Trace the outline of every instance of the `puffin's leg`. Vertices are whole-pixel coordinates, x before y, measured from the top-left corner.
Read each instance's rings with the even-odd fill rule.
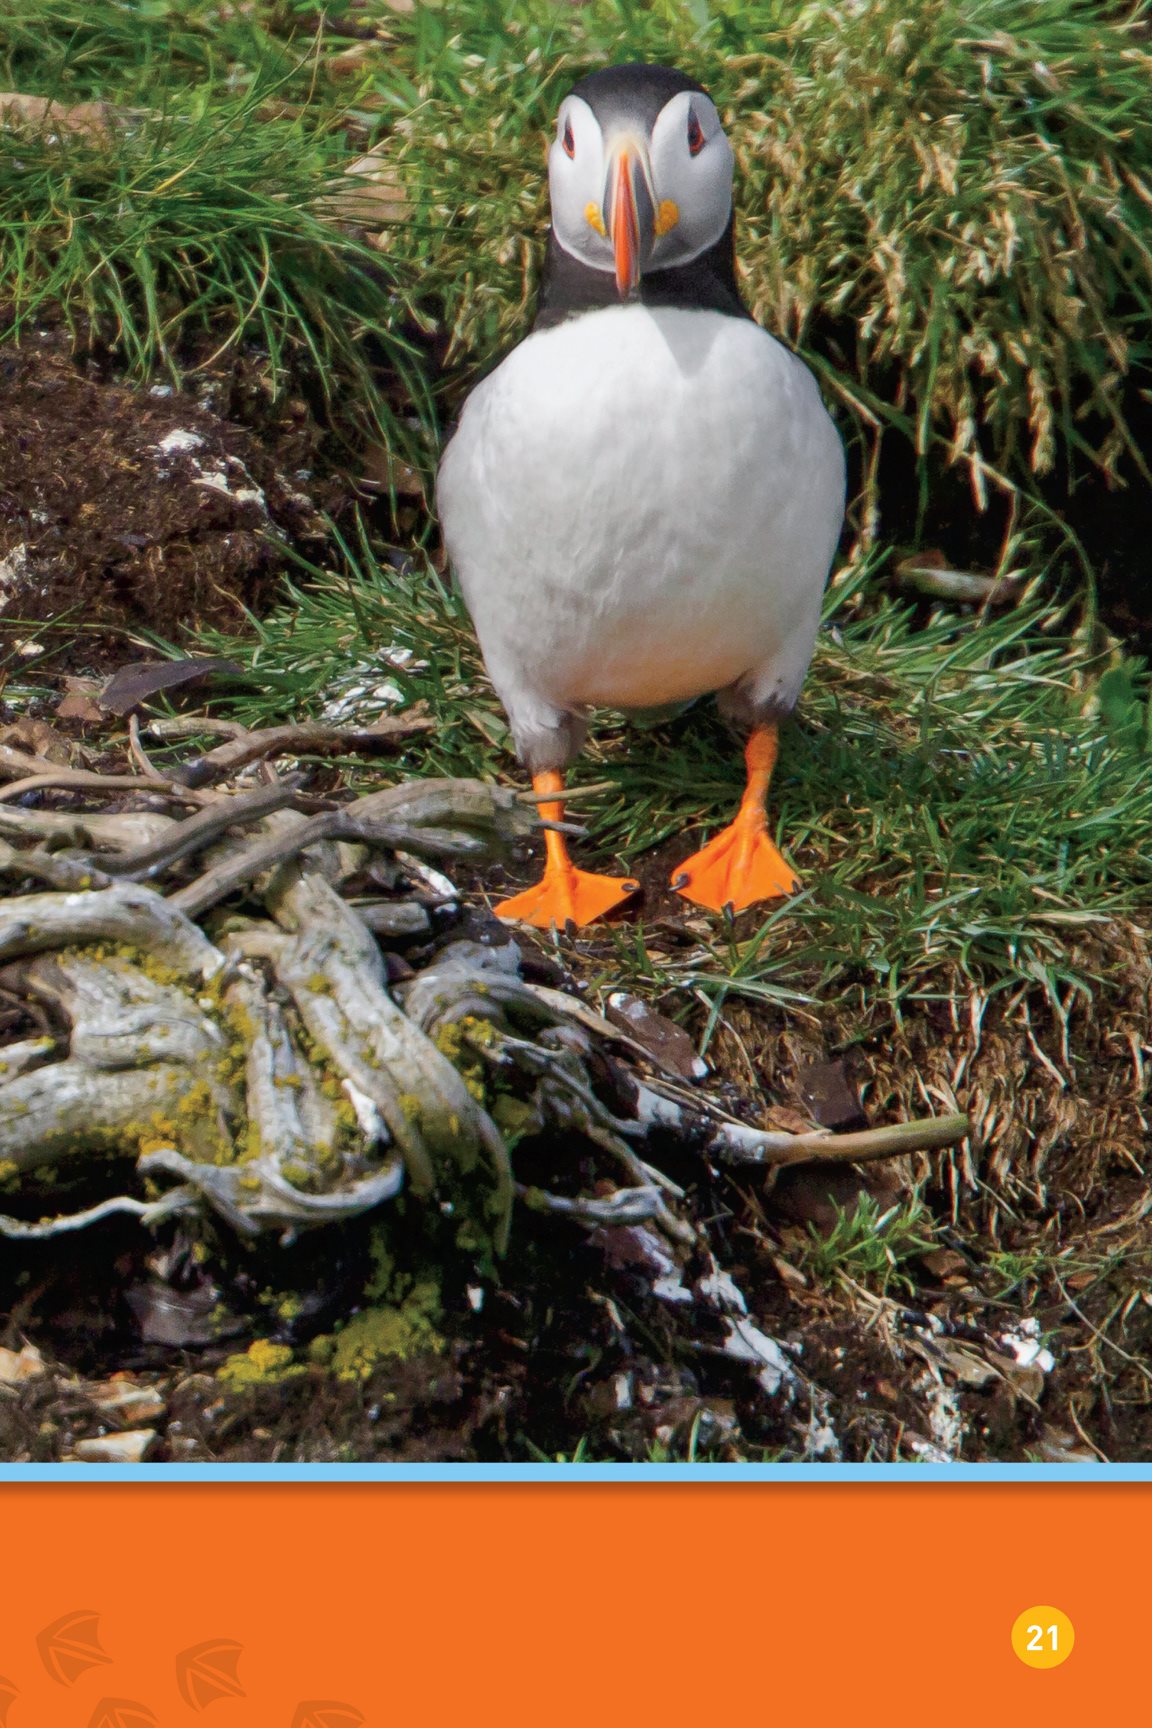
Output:
[[[687,899],[718,912],[730,905],[736,913],[760,901],[791,894],[800,883],[767,833],[765,802],[777,754],[777,727],[774,722],[755,726],[746,746],[747,786],[735,820],[697,853],[680,865],[672,874],[671,886]]]
[[[493,907],[496,915],[506,920],[522,922],[544,930],[554,925],[562,930],[570,922],[579,927],[594,922],[639,889],[637,881],[583,872],[571,864],[564,835],[553,829],[545,829],[546,863],[542,881],[532,888]],[[540,816],[546,820],[563,821],[564,774],[551,770],[533,775],[533,788],[539,794],[553,794],[555,799],[539,804]]]

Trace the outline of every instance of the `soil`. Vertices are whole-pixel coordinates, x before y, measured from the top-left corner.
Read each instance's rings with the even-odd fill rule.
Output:
[[[206,403],[161,384],[141,391],[111,380],[99,360],[77,362],[64,331],[43,330],[0,352],[0,646],[16,657],[45,657],[56,671],[110,671],[125,654],[126,639],[147,630],[172,643],[205,626],[240,631],[247,611],[259,613],[273,599],[289,546],[314,547],[324,536],[311,467],[298,465],[312,440],[299,429],[304,405],[280,429],[279,447],[269,447],[250,429],[222,418]],[[297,458],[295,471],[285,470],[284,457]],[[219,393],[209,378],[206,394]]]

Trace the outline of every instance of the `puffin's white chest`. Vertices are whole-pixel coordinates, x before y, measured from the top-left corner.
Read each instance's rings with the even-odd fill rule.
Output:
[[[843,453],[810,372],[752,322],[704,311],[632,306],[589,312],[527,339],[472,393],[442,465],[437,496],[445,537],[494,682],[507,702],[523,689],[559,707],[657,705],[725,687],[780,656],[799,661],[793,700],[810,656],[823,587],[843,516]]]

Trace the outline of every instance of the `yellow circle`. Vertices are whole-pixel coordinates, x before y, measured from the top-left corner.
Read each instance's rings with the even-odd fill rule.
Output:
[[[1018,1616],[1013,1625],[1011,1635],[1012,1648],[1019,1659],[1027,1666],[1038,1669],[1050,1669],[1060,1666],[1071,1655],[1075,1641],[1075,1631],[1070,1619],[1063,1611],[1050,1605],[1039,1605],[1026,1610]]]

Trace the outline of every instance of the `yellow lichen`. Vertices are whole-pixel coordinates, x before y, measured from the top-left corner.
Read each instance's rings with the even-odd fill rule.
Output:
[[[292,1347],[265,1339],[255,1341],[244,1353],[230,1356],[217,1371],[217,1379],[236,1390],[281,1383],[306,1372],[304,1364],[294,1364]]]
[[[406,1360],[418,1355],[443,1353],[447,1343],[437,1327],[441,1312],[439,1286],[431,1279],[414,1283],[401,1304],[369,1308],[352,1317],[339,1332],[329,1338],[313,1340],[308,1352],[314,1361],[326,1361],[337,1379],[350,1382],[367,1380],[377,1366],[390,1359]]]

